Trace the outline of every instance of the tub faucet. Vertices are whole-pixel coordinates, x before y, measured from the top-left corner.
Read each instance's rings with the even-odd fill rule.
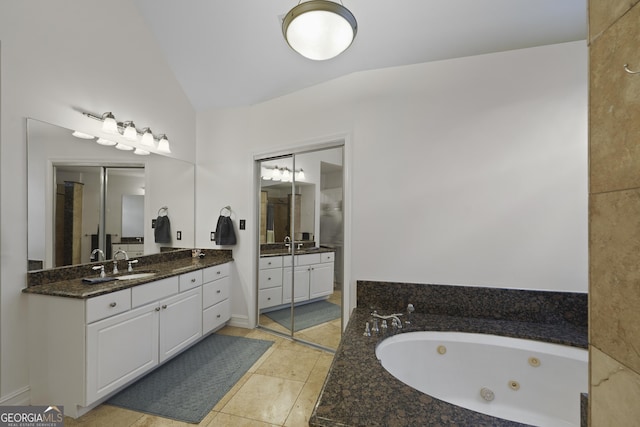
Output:
[[[127,253],[123,250],[119,250],[115,252],[113,256],[113,266],[114,264],[113,271],[113,275],[118,274],[117,257],[120,253],[124,254],[124,260],[128,260],[129,259]]]
[[[400,313],[397,313],[385,316],[381,315],[379,315],[375,310],[371,315],[372,317],[381,319],[385,320],[390,319],[392,319],[392,326],[394,326],[398,328],[398,329],[402,329],[402,321],[398,318],[404,314]]]
[[[284,240],[285,246],[288,250],[289,252],[291,249],[291,238],[289,236],[285,236]]]

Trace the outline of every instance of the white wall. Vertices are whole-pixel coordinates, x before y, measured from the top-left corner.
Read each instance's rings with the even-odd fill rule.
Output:
[[[99,1],[47,0],[0,1],[0,222],[0,404],[23,402],[28,392],[25,297],[20,293],[26,282],[27,227],[26,164],[26,116],[74,129],[92,132],[99,123],[78,114],[77,109],[98,114],[111,110],[121,120],[135,120],[138,127],[149,126],[157,133],[166,133],[171,141],[174,157],[193,162],[195,155],[195,113],[167,65],[133,4],[126,0]]]
[[[355,281],[360,279],[587,292],[587,47],[584,41],[354,74],[249,108],[211,111],[198,114],[196,209],[197,246],[210,245],[207,237],[220,206],[231,204],[238,218],[247,218],[248,231],[242,231],[234,253],[241,286],[233,294],[233,314],[239,320],[255,321],[255,206],[252,155],[347,134],[346,164],[351,195],[351,249],[346,255],[353,306]]]

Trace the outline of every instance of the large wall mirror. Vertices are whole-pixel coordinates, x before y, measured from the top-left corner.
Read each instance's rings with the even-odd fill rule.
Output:
[[[258,323],[262,327],[329,350],[335,350],[340,340],[342,328],[343,248],[344,225],[343,200],[343,145],[338,145],[316,150],[257,160],[256,170],[260,169],[260,182],[256,189],[260,208],[259,231],[259,267],[257,288],[258,298]]]
[[[33,119],[27,119],[28,169],[28,269],[33,270],[88,263],[103,257],[93,249],[100,249],[107,260],[119,249],[124,249],[130,257],[156,253],[167,247],[194,247],[194,184],[195,168],[191,163],[154,154],[143,156],[97,144],[95,139],[80,139],[72,136],[72,130]],[[161,207],[167,207],[173,230],[181,230],[182,238],[179,242],[175,234],[171,243],[155,244],[152,221]]]

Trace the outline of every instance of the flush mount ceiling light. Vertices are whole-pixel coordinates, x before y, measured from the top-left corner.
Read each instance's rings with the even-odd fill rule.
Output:
[[[311,0],[304,3],[300,3],[288,12],[283,19],[282,29],[285,39],[291,48],[303,56],[313,60],[327,60],[339,55],[351,45],[357,33],[357,23],[353,14],[341,4],[326,0]]]

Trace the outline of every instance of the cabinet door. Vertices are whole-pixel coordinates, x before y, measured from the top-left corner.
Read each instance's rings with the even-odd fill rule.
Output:
[[[294,275],[295,287],[293,290],[293,297],[295,302],[305,301],[309,299],[309,292],[310,276],[309,278],[310,267],[306,266],[300,266],[294,268]],[[291,267],[284,268],[283,281],[283,303],[291,303],[292,293],[292,276]]]
[[[91,403],[113,391],[152,368],[158,364],[158,313],[155,305],[143,307],[93,323],[87,326],[86,332],[87,340],[87,404]]]
[[[333,292],[334,264],[332,263],[326,263],[322,264],[318,264],[311,267],[310,282],[310,298],[314,298],[331,295]]]
[[[176,354],[200,338],[202,334],[202,287],[197,288],[177,295],[160,302],[160,363]]]

